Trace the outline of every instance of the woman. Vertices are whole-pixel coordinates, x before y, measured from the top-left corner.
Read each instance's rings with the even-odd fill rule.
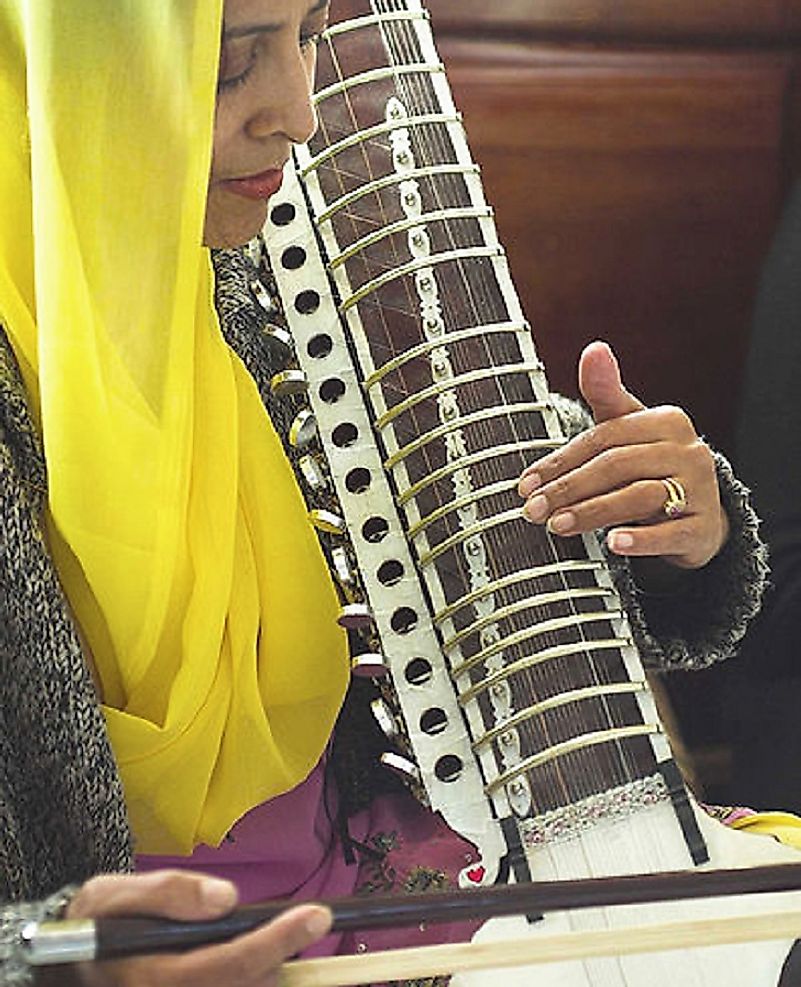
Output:
[[[257,234],[292,142],[306,140],[315,125],[309,101],[316,37],[326,21],[327,4],[309,0],[225,0],[109,5],[102,0],[1,0],[0,5],[0,117],[6,139],[0,149],[0,359],[3,660],[0,868],[7,900],[38,900],[69,880],[82,885],[66,907],[68,916],[150,913],[180,918],[211,918],[234,906],[238,892],[232,884],[185,870],[125,875],[131,867],[131,837],[141,853],[185,860],[197,848],[218,846],[241,819],[313,791],[324,824],[321,764],[347,684],[346,647],[334,627],[335,600],[298,494],[253,379],[222,337],[212,308],[212,282],[206,247],[234,247]],[[624,390],[610,350],[597,343],[582,356],[581,386],[598,424],[520,480],[528,517],[562,535],[611,525],[608,547],[621,558],[620,582],[646,656],[668,667],[724,658],[756,604],[764,568],[744,494],[718,459],[727,512],[721,506],[714,460],[681,411],[645,408]],[[89,984],[264,984],[282,961],[326,934],[327,910],[306,906],[239,940],[182,956],[138,959],[86,969],[80,976]],[[63,908],[67,897],[5,910],[5,943],[12,947],[24,917]],[[627,557],[655,558],[653,570],[633,573],[647,591],[681,579],[669,604],[662,595],[638,599]],[[575,406],[563,404],[565,424],[575,432],[589,424]],[[329,823],[326,867],[342,853],[339,839]],[[315,620],[288,619],[313,599]],[[13,982],[13,948],[3,976]]]

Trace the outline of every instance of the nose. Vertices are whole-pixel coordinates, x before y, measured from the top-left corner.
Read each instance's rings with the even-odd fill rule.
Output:
[[[313,135],[317,126],[316,114],[311,99],[314,70],[314,53],[304,52],[295,42],[289,42],[265,89],[260,95],[259,104],[246,125],[247,134],[252,138],[260,139],[279,133],[286,137],[293,143],[303,143]]]

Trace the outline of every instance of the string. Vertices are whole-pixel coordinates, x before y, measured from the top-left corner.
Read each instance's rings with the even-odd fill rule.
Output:
[[[434,101],[430,99],[430,92],[423,93],[424,86],[429,89],[431,88],[430,80],[411,77],[412,81],[405,83],[401,81],[401,85],[407,90],[407,99],[408,97],[408,91],[415,87],[417,88],[417,93],[415,97],[412,101],[412,105],[418,105],[422,103],[428,108],[428,103]],[[478,272],[479,288],[482,288],[481,282],[484,282],[483,287],[483,291],[479,290],[478,294],[483,296],[483,308],[486,308],[488,299],[491,293],[489,289],[486,268],[480,265]],[[598,673],[597,667],[592,660],[591,654],[588,647],[588,655],[590,667],[594,668],[595,680],[600,685],[602,678]],[[409,60],[412,60],[412,51],[413,45],[410,43],[404,47],[400,46],[403,53]],[[608,719],[613,723],[616,721],[614,715],[608,708],[608,704],[606,700],[601,700],[607,705],[608,715]],[[507,397],[503,392],[503,388],[499,385],[499,396],[503,402]],[[425,135],[420,135],[420,143],[425,145]],[[410,34],[410,29],[407,25],[406,30],[407,38]],[[466,282],[469,280],[463,273],[463,281]],[[623,757],[625,762],[626,754],[622,752],[621,757]],[[566,711],[565,715],[569,717],[570,713]],[[460,268],[465,266],[460,261]],[[609,677],[603,676],[604,681]],[[565,579],[565,586],[568,584]],[[418,55],[417,60],[421,60]],[[534,691],[529,689],[530,693]],[[529,680],[532,676],[528,676]],[[407,76],[406,79],[411,78]]]
[[[465,272],[465,265],[460,264],[460,274],[468,297],[473,301],[477,296],[481,297],[485,307],[489,304],[490,293],[487,287],[486,266],[479,265],[479,278],[478,291],[475,284]],[[425,164],[437,160],[436,154],[440,154],[440,159],[447,157],[447,150],[442,143],[442,148],[436,148],[429,137],[423,134],[421,139],[416,140],[422,149],[422,159]],[[414,85],[421,92],[423,83],[418,80],[411,84],[407,81],[412,77],[396,75],[396,85],[400,91],[404,93],[405,100],[414,104],[415,97],[419,103],[421,95],[409,94]],[[408,60],[413,60],[414,53],[410,42],[411,30],[408,24],[404,24],[399,28],[395,25],[390,25],[391,33],[402,35],[401,49],[406,55]],[[445,293],[443,314],[450,317],[453,322],[453,312],[450,302],[450,295]],[[373,176],[371,162],[366,150],[362,149],[363,160],[368,175]],[[358,129],[355,112],[350,104],[350,99],[347,94],[345,98],[348,104],[354,128]],[[424,426],[422,422],[417,421],[417,413],[414,412],[412,429],[418,433]],[[377,309],[382,318],[385,335],[390,338],[389,330],[380,304]],[[515,437],[519,438],[516,419],[510,419],[510,429]],[[493,437],[488,426],[486,430],[487,434],[484,439],[485,445],[489,446],[493,444]],[[403,9],[404,4],[381,4],[383,8],[397,10]],[[485,346],[488,364],[492,366],[492,352]],[[451,226],[450,234],[455,245],[460,239],[459,234],[454,234]],[[334,53],[333,60],[336,65],[340,79],[343,74]],[[414,314],[414,308],[409,297],[410,293],[407,291],[410,314]],[[552,552],[555,558],[562,557],[557,549],[551,545]],[[439,187],[437,183],[432,183],[436,195],[439,196]],[[497,560],[492,559],[494,570],[498,570]],[[414,128],[415,138],[421,137],[417,133],[418,128]],[[503,400],[506,396],[501,391],[498,396]],[[494,539],[486,539],[492,548]],[[441,503],[443,501],[440,490],[437,491]],[[563,578],[562,582],[567,587],[567,580]],[[399,259],[396,247],[394,256]],[[464,579],[465,575],[462,571],[459,575]],[[596,679],[600,681],[596,667]],[[355,220],[353,220],[353,229],[356,229]],[[344,183],[340,179],[340,184],[344,189]],[[379,199],[379,207],[384,211]],[[499,467],[496,467],[496,474],[500,475],[498,471]],[[571,607],[574,612],[577,608]]]

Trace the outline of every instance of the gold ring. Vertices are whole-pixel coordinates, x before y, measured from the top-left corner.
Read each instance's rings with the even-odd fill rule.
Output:
[[[673,519],[680,517],[687,508],[687,496],[684,488],[680,481],[674,478],[665,478],[660,481],[663,485],[667,493],[667,497],[662,506],[662,511],[668,518]]]

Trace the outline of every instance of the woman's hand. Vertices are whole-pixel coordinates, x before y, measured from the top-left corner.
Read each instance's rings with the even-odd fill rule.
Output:
[[[90,987],[252,987],[267,987],[278,982],[278,968],[282,963],[325,935],[330,927],[331,917],[328,909],[311,904],[293,908],[263,927],[226,943],[202,947],[186,953],[143,957],[81,965],[79,982]],[[69,906],[66,918],[78,918],[135,915],[150,915],[182,920],[204,920],[222,917],[236,905],[237,894],[233,884],[196,873],[164,870],[140,875],[105,875],[94,878],[83,885]]]
[[[623,387],[616,358],[606,343],[593,342],[584,349],[579,362],[579,386],[594,415],[596,425],[526,469],[519,482],[519,492],[526,500],[523,512],[530,522],[546,524],[552,534],[568,536],[608,527],[607,543],[611,551],[625,556],[660,557],[680,568],[701,568],[719,552],[728,534],[728,521],[721,505],[712,453],[696,433],[689,417],[680,409],[672,407],[647,408]]]

